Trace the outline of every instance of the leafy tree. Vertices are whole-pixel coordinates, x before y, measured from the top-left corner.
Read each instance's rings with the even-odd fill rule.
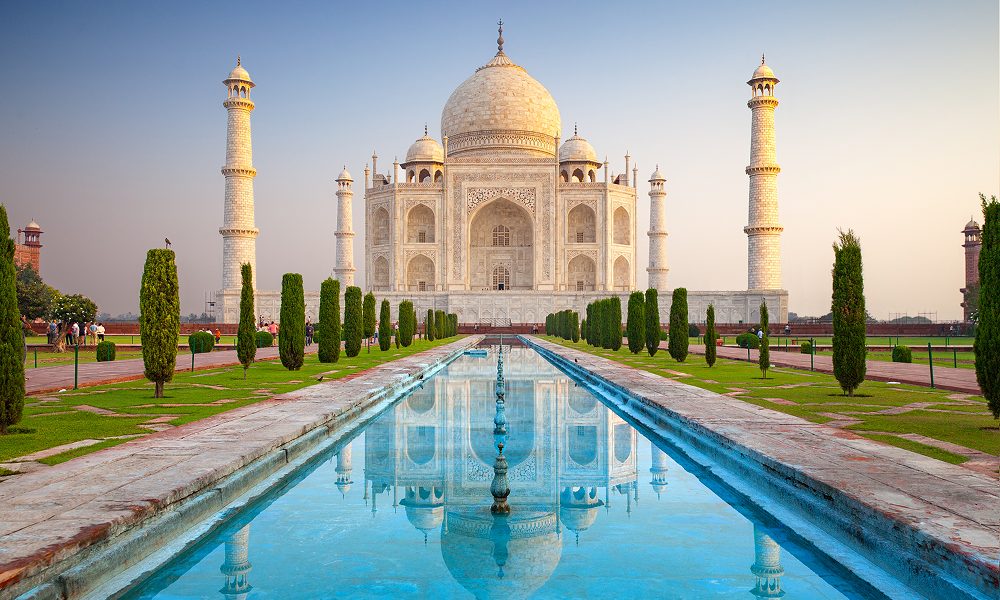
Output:
[[[434,322],[435,318],[434,312],[432,309],[428,309],[425,319],[425,337],[428,341],[432,341],[436,339]]]
[[[613,296],[607,300],[608,304],[608,321],[609,349],[616,351],[620,349],[622,344],[622,318],[621,301],[618,296]]]
[[[668,343],[668,350],[671,356],[678,362],[682,362],[687,358],[689,341],[688,332],[688,317],[687,292],[686,288],[676,288],[673,293],[670,315],[670,319]]]
[[[645,306],[645,297],[642,291],[635,291],[630,294],[628,305],[628,317],[626,327],[629,350],[634,354],[639,353],[645,346],[645,331],[646,327]]]
[[[178,278],[174,251],[167,249],[150,249],[147,254],[140,292],[140,313],[139,320],[145,376],[155,384],[154,398],[163,398],[164,383],[171,381],[176,367],[177,343],[180,314]]]
[[[399,321],[398,335],[399,343],[404,347],[409,347],[412,343],[415,327],[415,316],[412,301],[406,300],[400,303],[398,311],[399,313]]]
[[[55,299],[60,294],[56,289],[44,283],[40,275],[28,264],[16,267],[16,281],[17,306],[20,313],[30,321],[47,316]],[[1,231],[0,235],[5,235]]]
[[[363,309],[363,333],[369,353],[370,351],[370,339],[374,336],[376,329],[376,318],[375,314],[376,308],[376,299],[372,291],[364,296]]]
[[[846,232],[840,231],[839,243],[833,246],[835,258],[832,274],[833,287],[832,304],[833,328],[833,360],[834,374],[845,394],[852,397],[855,390],[864,381],[866,372],[866,320],[862,258],[860,243],[853,230]]]
[[[280,318],[280,329],[278,338],[279,354],[282,365],[289,370],[298,370],[302,367],[304,360],[305,336],[305,309],[303,280],[301,274],[293,273],[285,273],[282,279]]]
[[[237,335],[237,356],[243,367],[245,380],[249,366],[255,361],[257,345],[255,322],[255,302],[252,277],[252,269],[250,263],[242,263],[241,268],[241,278],[242,282],[240,302],[240,316]]]
[[[0,263],[0,435],[7,433],[9,427],[19,422],[22,417],[25,396],[24,349],[23,325],[18,310],[17,285],[17,274],[14,262],[15,242],[9,235],[10,229],[5,205],[0,204]]]
[[[319,336],[318,361],[324,363],[335,363],[339,360],[342,338],[340,315],[340,281],[328,278],[321,283],[319,314],[319,322],[316,327]]]
[[[362,292],[360,288],[356,286],[350,286],[346,289],[345,296],[345,310],[344,327],[345,349],[346,357],[351,358],[355,357],[360,353],[361,343],[363,333],[362,316]]]
[[[656,288],[648,288],[645,294],[645,303],[644,307],[646,323],[645,338],[646,347],[649,355],[654,356],[659,349],[660,337],[660,321],[658,305],[658,292]]]
[[[766,302],[762,301],[760,307],[760,329],[762,333],[758,355],[758,364],[762,374],[762,378],[767,378],[767,371],[770,365],[769,350],[769,317]]]
[[[984,223],[982,231],[982,244],[978,267],[980,282],[979,299],[979,315],[974,344],[975,362],[977,381],[995,419],[1000,419],[1000,203],[994,195],[988,202],[984,195],[980,194],[984,217]]]
[[[710,368],[715,364],[717,356],[715,321],[715,312],[714,305],[710,304],[707,309],[706,320],[706,329],[704,338],[705,344],[705,358],[706,362]]]
[[[383,299],[380,308],[380,312],[378,328],[379,340],[379,346],[381,351],[385,351],[390,349],[392,341],[392,334],[391,311],[390,304],[387,299]]]
[[[65,334],[74,322],[83,324],[88,321],[93,321],[97,311],[97,306],[92,300],[85,296],[78,294],[58,295],[51,305],[50,318],[59,322],[54,348],[58,352],[65,351]]]

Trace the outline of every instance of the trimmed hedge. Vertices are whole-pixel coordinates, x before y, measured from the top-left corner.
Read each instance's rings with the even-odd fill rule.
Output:
[[[96,358],[97,362],[107,362],[114,361],[116,357],[116,345],[114,342],[106,341],[100,341],[96,347]]]
[[[654,288],[648,288],[645,293],[645,300],[644,307],[646,322],[645,340],[647,351],[650,356],[654,356],[659,348],[659,343],[661,339],[660,333],[660,318],[658,306],[658,291]]]
[[[898,345],[892,349],[892,362],[905,363],[912,363],[912,351],[908,346]]]
[[[760,345],[760,341],[757,334],[748,332],[737,335],[736,340],[737,345],[742,348],[758,349]]]
[[[242,263],[241,268],[241,287],[240,314],[236,344],[237,356],[243,367],[245,380],[247,370],[254,361],[259,343],[257,342],[255,324],[254,293],[252,281],[252,266],[248,263]]]
[[[428,309],[426,314],[424,326],[425,332],[425,340],[432,341],[436,339],[434,321],[434,313],[433,309]]]
[[[689,323],[688,328],[688,336],[691,338],[696,338],[701,337],[701,330],[697,325],[693,323]]]
[[[390,349],[392,342],[392,337],[391,310],[389,300],[383,299],[380,306],[380,313],[378,327],[378,341],[380,350],[385,351]]]
[[[318,344],[318,361],[324,363],[336,363],[339,359],[341,346],[340,297],[340,281],[328,278],[321,283],[319,314],[319,321],[315,329],[314,339]]]
[[[214,348],[215,339],[214,335],[203,331],[199,331],[189,335],[188,340],[189,350],[194,354],[211,352]]]
[[[257,331],[256,334],[256,348],[272,347],[274,339],[272,335],[267,331]]]
[[[630,294],[628,305],[628,315],[626,328],[628,343],[628,347],[631,353],[636,354],[645,349],[646,318],[645,315],[645,294],[640,291],[635,291]]]
[[[293,371],[298,370],[304,365],[305,333],[305,308],[303,279],[301,274],[293,273],[285,273],[282,279],[279,340],[278,340],[280,361],[285,368]]]
[[[800,353],[805,354],[812,354],[812,349],[813,351],[812,344],[808,341],[803,341],[800,346]]]
[[[412,302],[408,300],[403,300],[398,307],[398,331],[397,335],[399,343],[404,347],[408,347],[411,345],[415,331],[416,319]]]
[[[360,352],[364,327],[362,321],[363,316],[362,291],[358,286],[349,286],[345,293],[345,314],[344,323],[345,353],[348,358],[356,357]]]
[[[687,292],[686,288],[676,288],[673,293],[670,315],[668,351],[676,361],[682,362],[687,358],[689,342]]]

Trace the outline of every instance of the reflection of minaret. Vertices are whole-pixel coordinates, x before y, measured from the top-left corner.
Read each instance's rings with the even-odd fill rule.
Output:
[[[337,464],[335,471],[337,474],[336,485],[341,492],[342,496],[346,496],[346,492],[349,491],[352,483],[352,452],[350,443],[349,443],[337,453]]]
[[[785,592],[781,590],[780,579],[784,573],[780,560],[780,546],[755,524],[754,527],[755,561],[750,570],[756,577],[756,585],[750,592],[755,596],[761,598],[781,598]]]
[[[444,493],[440,486],[433,485],[429,486],[406,486],[405,491],[405,497],[400,503],[404,508],[408,519],[413,526],[424,534],[425,545],[428,539],[428,533],[442,526],[444,514]]]
[[[218,591],[229,599],[244,599],[253,588],[248,581],[247,575],[252,568],[248,558],[248,545],[249,523],[225,541],[225,560],[220,570],[226,577],[225,586]]]
[[[596,520],[599,507],[605,504],[598,497],[597,487],[564,487],[560,495],[560,519],[566,527],[575,533],[576,543],[579,544],[580,533],[590,527]]]
[[[659,500],[662,492],[666,491],[667,483],[667,458],[664,452],[651,442],[651,448],[652,464],[650,471],[652,475],[651,485]]]

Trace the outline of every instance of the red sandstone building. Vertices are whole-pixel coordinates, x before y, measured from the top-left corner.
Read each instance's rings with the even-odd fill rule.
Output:
[[[35,221],[31,221],[25,228],[17,230],[18,237],[15,247],[14,262],[19,266],[30,265],[35,272],[40,274],[40,250],[42,246],[40,242],[40,236],[43,232]]]
[[[964,321],[970,321],[971,309],[967,300],[967,294],[970,288],[978,286],[979,280],[978,265],[982,242],[980,225],[972,218],[966,225],[963,231],[965,238],[963,246],[965,250],[965,287],[959,289],[963,296],[962,306],[964,310]]]

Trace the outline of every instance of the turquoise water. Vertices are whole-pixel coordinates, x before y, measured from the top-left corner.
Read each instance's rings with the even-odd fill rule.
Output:
[[[525,598],[653,597],[878,598],[881,594],[817,552],[792,531],[744,502],[739,496],[686,460],[666,439],[651,440],[531,349],[516,347],[505,350],[507,440],[504,452],[509,463],[510,517],[490,515],[490,484],[497,452],[494,442],[496,347],[484,358],[463,356],[376,418],[356,437],[327,451],[288,482],[237,514],[124,595],[129,598],[303,598],[342,597]]]

